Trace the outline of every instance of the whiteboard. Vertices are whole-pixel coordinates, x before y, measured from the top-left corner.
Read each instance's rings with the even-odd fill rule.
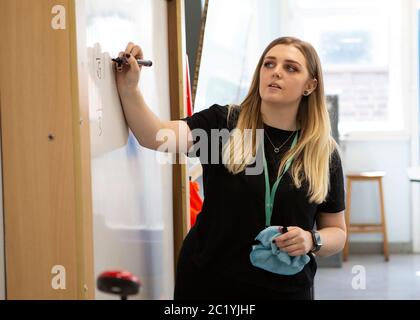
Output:
[[[80,58],[79,63],[89,67],[85,68],[87,74],[82,76],[91,77],[89,89],[89,108],[91,132],[91,143],[94,149],[91,160],[94,234],[94,255],[95,277],[105,270],[120,269],[129,271],[139,277],[142,284],[140,294],[135,299],[172,299],[174,282],[173,265],[172,194],[172,168],[170,164],[163,164],[156,160],[156,152],[141,147],[131,133],[126,135],[124,121],[118,111],[120,107],[115,98],[110,65],[110,57],[116,57],[120,51],[124,50],[129,41],[140,44],[146,59],[153,60],[153,67],[142,69],[140,88],[148,104],[154,113],[163,120],[170,120],[169,79],[167,25],[167,0],[78,0],[76,4],[85,7],[85,17],[86,31],[84,43],[77,43],[85,47],[85,56]],[[107,82],[100,85],[95,84],[95,68],[91,60],[98,55],[103,58],[100,67],[106,74],[102,75]],[[96,299],[119,299],[108,294],[96,291]],[[102,114],[98,113],[98,106],[102,107]],[[104,136],[97,137],[100,130]],[[78,34],[78,41],[84,37]]]

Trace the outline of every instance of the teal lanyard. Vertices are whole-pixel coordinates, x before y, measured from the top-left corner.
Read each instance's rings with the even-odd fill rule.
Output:
[[[278,186],[282,178],[289,168],[294,158],[290,158],[286,163],[283,172],[279,178],[278,178],[270,192],[270,185],[268,172],[268,168],[265,155],[264,147],[262,148],[263,152],[264,167],[265,181],[265,212],[266,220],[265,224],[268,228],[270,225],[273,207],[275,196]],[[291,146],[291,150],[296,144],[298,139],[298,133],[296,133]]]

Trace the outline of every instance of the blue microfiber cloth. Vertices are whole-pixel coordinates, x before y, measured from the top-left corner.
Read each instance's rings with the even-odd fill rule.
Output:
[[[270,226],[260,232],[255,239],[261,242],[257,245],[253,245],[250,255],[250,259],[252,264],[257,267],[271,272],[283,275],[293,275],[301,271],[310,260],[309,255],[295,256],[290,256],[285,252],[279,249],[272,240],[282,234],[279,230],[279,226]]]

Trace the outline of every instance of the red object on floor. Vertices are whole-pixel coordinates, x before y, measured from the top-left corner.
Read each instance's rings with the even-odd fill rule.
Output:
[[[199,185],[198,183],[194,181],[190,181],[190,221],[191,227],[193,227],[196,221],[197,215],[201,212],[202,208],[203,202],[199,193]]]
[[[128,296],[138,294],[141,286],[141,283],[138,277],[127,271],[121,270],[107,270],[109,271],[102,272],[97,279],[97,286],[98,290],[111,294],[119,294],[122,300],[127,300]]]

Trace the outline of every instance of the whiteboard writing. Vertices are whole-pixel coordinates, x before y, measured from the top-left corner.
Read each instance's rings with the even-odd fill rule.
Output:
[[[124,115],[117,89],[112,61],[110,56],[107,52],[102,52],[100,44],[96,43],[93,48],[88,46],[88,61],[89,79],[88,83],[89,89],[89,109],[91,141],[91,148],[92,156],[95,157],[119,148],[127,144],[128,136],[128,127]]]

